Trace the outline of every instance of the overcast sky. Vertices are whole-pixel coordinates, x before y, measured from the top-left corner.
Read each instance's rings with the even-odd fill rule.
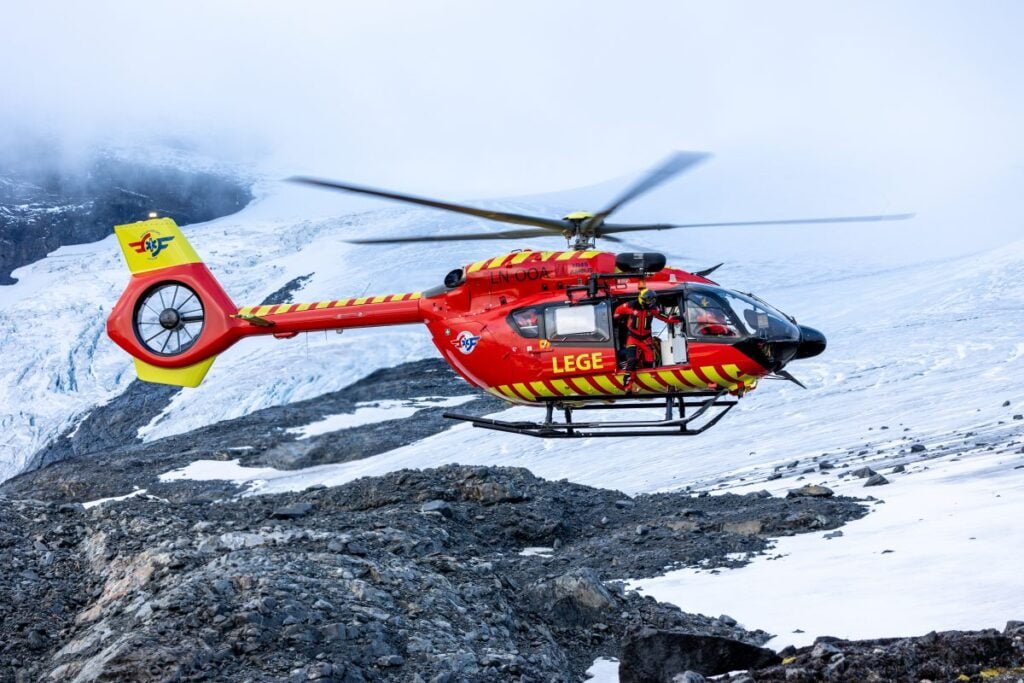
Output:
[[[8,131],[48,131],[76,143],[102,137],[196,140],[214,154],[390,187],[457,197],[528,194],[596,183],[644,168],[674,148],[716,152],[705,178],[746,178],[718,198],[731,201],[721,214],[746,218],[744,193],[778,191],[789,195],[776,208],[787,211],[805,199],[814,211],[834,200],[825,185],[850,187],[834,196],[839,209],[938,211],[955,197],[964,218],[997,203],[993,213],[1004,217],[1024,177],[1024,95],[1022,89],[1024,2],[534,2],[433,1],[429,2],[109,2],[7,2],[0,12],[5,34],[0,46],[0,120]],[[751,198],[751,209],[773,208]]]

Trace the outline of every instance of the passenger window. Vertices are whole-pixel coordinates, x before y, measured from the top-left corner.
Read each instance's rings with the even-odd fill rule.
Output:
[[[511,314],[512,322],[520,335],[526,338],[535,338],[539,337],[539,317],[537,309],[533,308],[528,308],[515,311]]]
[[[545,327],[548,340],[563,342],[608,342],[611,338],[607,303],[603,302],[596,305],[583,305],[551,307],[545,310]]]

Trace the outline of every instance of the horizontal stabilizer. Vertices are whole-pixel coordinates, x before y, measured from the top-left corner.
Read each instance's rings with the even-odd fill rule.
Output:
[[[237,318],[259,327],[271,327],[275,325],[274,322],[262,317],[251,314],[241,313],[233,316]]]

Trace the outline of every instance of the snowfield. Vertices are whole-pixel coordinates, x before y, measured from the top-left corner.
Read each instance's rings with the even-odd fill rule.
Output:
[[[367,459],[294,471],[243,467],[237,462],[199,461],[162,478],[227,479],[247,484],[251,494],[303,489],[313,484],[337,485],[362,476],[449,463],[522,466],[540,476],[639,493],[681,489],[718,492],[766,489],[777,495],[804,483],[823,483],[843,494],[881,498],[866,518],[843,527],[843,536],[827,539],[816,533],[778,540],[773,552],[740,569],[716,572],[682,568],[661,578],[633,582],[633,587],[694,612],[728,613],[746,625],[779,634],[771,646],[809,642],[818,635],[865,637],[918,634],[934,629],[990,627],[1023,615],[1024,581],[1020,577],[1024,508],[1024,421],[1013,418],[1024,411],[1024,240],[993,251],[934,262],[885,267],[826,253],[796,256],[789,252],[800,233],[789,231],[775,253],[758,252],[758,261],[736,258],[716,273],[723,285],[753,292],[828,335],[827,353],[788,367],[809,389],[767,380],[714,429],[696,438],[538,440],[459,425],[417,443]],[[104,320],[128,278],[112,236],[99,243],[65,248],[17,272],[18,284],[0,289],[0,479],[14,475],[32,453],[95,407],[117,395],[133,378],[130,359],[105,337]],[[353,215],[333,206],[307,205],[309,190],[267,185],[252,206],[238,214],[184,231],[238,304],[255,303],[296,276],[315,274],[295,300],[421,290],[436,284],[453,267],[501,252],[501,247],[477,243],[366,248],[342,242],[354,236],[453,231],[472,222],[430,212],[386,209]],[[436,354],[424,330],[408,327],[301,336],[293,340],[249,339],[220,356],[202,387],[182,392],[139,436],[152,441],[263,408],[335,391],[376,369]],[[684,268],[711,265],[724,254],[687,248],[689,235],[668,233],[636,242],[671,253],[688,253]],[[305,428],[307,435],[401,416],[408,405],[363,406],[359,413]],[[867,464],[892,482],[873,489],[844,473]],[[530,409],[517,407],[499,413],[504,420],[532,416]],[[537,211],[548,207],[504,202],[503,209]],[[907,472],[890,474],[901,463]]]
[[[919,635],[932,631],[994,627],[1020,617],[1024,586],[1020,570],[1024,533],[1019,522],[1024,502],[1024,456],[1018,444],[1015,451],[1003,450],[975,452],[961,458],[919,462],[900,474],[883,473],[892,483],[886,486],[865,489],[863,478],[827,483],[840,494],[854,496],[874,495],[882,499],[865,518],[844,525],[840,537],[809,533],[780,539],[770,553],[741,568],[716,572],[692,569],[677,570],[661,577],[630,582],[630,587],[691,611],[712,615],[724,613],[778,635],[768,644],[775,648],[809,645],[820,634],[852,639]],[[780,488],[795,487],[791,478]]]

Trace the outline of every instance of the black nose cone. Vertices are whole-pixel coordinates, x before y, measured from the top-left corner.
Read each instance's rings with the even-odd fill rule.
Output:
[[[800,325],[800,341],[795,358],[798,359],[814,357],[822,353],[828,344],[825,336],[822,332],[808,326]]]

